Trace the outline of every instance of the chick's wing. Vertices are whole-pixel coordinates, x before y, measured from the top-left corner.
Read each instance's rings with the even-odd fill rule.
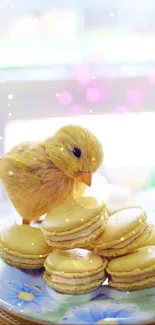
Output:
[[[33,208],[35,205],[35,199],[36,201],[38,196],[34,195],[40,187],[41,183],[41,178],[33,172],[34,170],[41,161],[43,161],[43,149],[36,144],[32,143],[24,143],[15,147],[1,159],[0,164],[0,177],[10,198],[18,212],[24,217],[24,216],[32,213]]]

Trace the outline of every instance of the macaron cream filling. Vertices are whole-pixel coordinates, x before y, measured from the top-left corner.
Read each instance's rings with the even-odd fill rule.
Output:
[[[105,279],[101,279],[87,283],[84,283],[84,282],[80,285],[75,282],[75,284],[65,284],[53,282],[47,273],[45,272],[43,276],[44,281],[51,287],[57,291],[59,292],[71,294],[80,294],[89,292],[96,289],[97,288],[103,283]]]
[[[47,255],[43,257],[41,257],[43,255],[40,255],[40,257],[35,257],[28,258],[24,257],[24,258],[14,256],[14,255],[7,253],[3,251],[0,252],[1,257],[5,260],[7,260],[11,262],[11,261],[15,263],[17,264],[15,265],[17,265],[21,264],[26,265],[28,264],[32,266],[32,265],[37,266],[37,265],[41,265],[43,266],[44,261],[47,256]]]
[[[77,278],[73,276],[72,278],[68,278],[60,276],[55,275],[51,275],[47,272],[50,277],[51,277],[51,281],[57,283],[58,283],[75,285],[76,284],[81,285],[86,283],[90,283],[91,281],[95,281],[99,279],[102,279],[102,281],[105,277],[105,271],[102,271],[94,275],[92,275],[85,277],[81,277]]]

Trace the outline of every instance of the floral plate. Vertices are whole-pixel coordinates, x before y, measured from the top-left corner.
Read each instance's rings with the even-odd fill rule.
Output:
[[[0,308],[7,310],[11,313],[24,318],[37,322],[55,324],[128,324],[135,324],[150,323],[155,321],[155,287],[148,289],[132,292],[122,292],[111,288],[105,283],[99,288],[91,293],[80,295],[71,295],[61,294],[49,288],[44,282],[42,278],[43,269],[41,270],[21,270],[8,265],[0,259]],[[149,220],[155,220],[155,213],[149,215]],[[8,224],[8,220],[1,218],[0,222]]]
[[[143,322],[152,322],[155,318],[155,288],[147,289],[135,292],[122,292],[109,288],[106,284],[91,293],[82,295],[70,295],[60,294],[49,288],[47,286],[42,279],[42,274],[43,270],[35,271],[20,270],[16,268],[9,266],[0,259],[0,302],[1,308],[7,309],[9,312],[28,319],[38,321],[38,322],[60,324],[140,324]]]

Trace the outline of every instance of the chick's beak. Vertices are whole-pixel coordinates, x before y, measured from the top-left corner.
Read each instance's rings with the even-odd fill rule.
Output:
[[[86,185],[91,186],[92,180],[92,174],[88,172],[79,172],[77,176],[78,176],[79,181],[86,184]]]

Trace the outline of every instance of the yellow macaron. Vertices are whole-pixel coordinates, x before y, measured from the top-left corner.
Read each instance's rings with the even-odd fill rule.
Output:
[[[82,197],[75,200],[68,201],[58,206],[46,215],[41,227],[46,241],[48,245],[60,249],[69,249],[81,247],[89,247],[90,242],[94,241],[103,231],[105,227],[108,217],[106,210],[105,205],[93,197]]]
[[[108,274],[110,275],[110,279],[109,284],[110,286],[120,290],[136,290],[150,287],[155,286],[155,246],[150,246],[146,247],[140,248],[133,252],[129,254],[119,257],[115,258],[109,262],[107,269]]]
[[[97,238],[93,244],[95,251],[99,254],[111,258],[118,256],[123,255],[134,250],[135,248],[139,247],[142,243],[148,239],[152,232],[153,226],[147,224],[147,217],[146,212],[139,208],[131,208],[129,209],[125,209],[118,212],[112,215],[108,220],[107,224],[103,233]]]
[[[105,258],[103,259],[99,256],[92,252],[85,249],[73,249],[64,251],[56,250],[51,253],[44,262],[45,270],[43,278],[48,285],[57,291],[64,293],[77,294],[85,293],[93,290],[100,286],[104,281],[106,277],[105,273],[105,269],[108,262]]]
[[[13,265],[19,268],[32,269],[37,269],[42,267],[45,259],[51,251],[51,247],[46,244],[44,237],[40,229],[32,227],[25,225],[14,225],[7,229],[3,230],[0,234],[0,255],[8,264]]]

